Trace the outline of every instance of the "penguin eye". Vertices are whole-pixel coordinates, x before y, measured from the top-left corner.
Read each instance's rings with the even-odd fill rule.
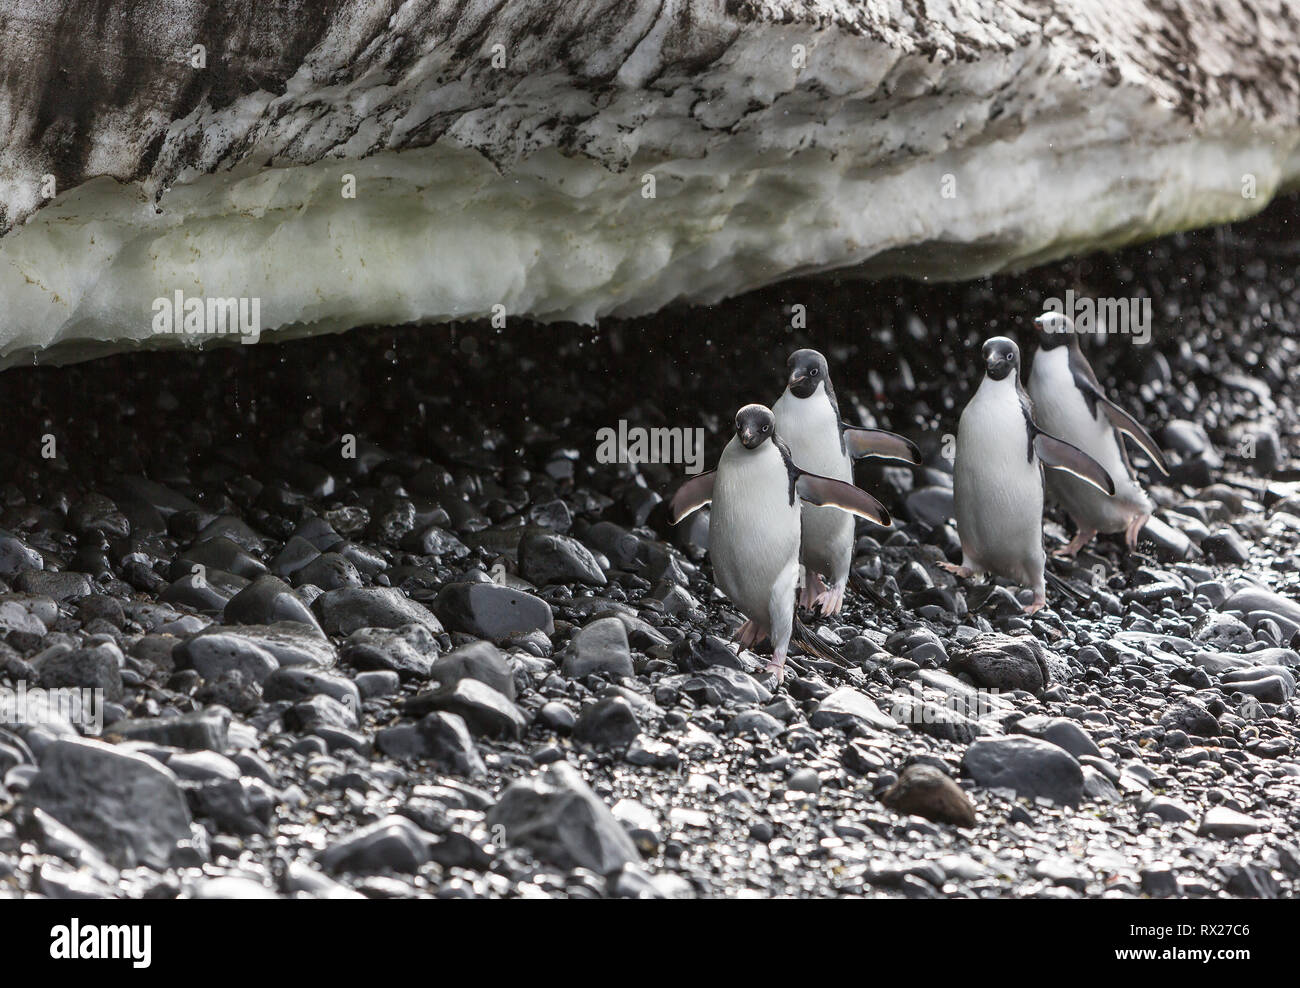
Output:
[[[809,373],[811,377],[817,377],[819,373],[819,369],[815,367],[811,369]]]
[[[771,429],[771,425],[764,425],[762,429],[762,434],[767,434]]]

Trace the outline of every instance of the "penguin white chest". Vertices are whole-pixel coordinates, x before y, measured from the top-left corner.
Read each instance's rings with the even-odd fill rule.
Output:
[[[1030,444],[1028,427],[1014,380],[993,381],[986,378],[960,418],[954,480],[954,492],[959,534],[965,555],[980,567],[1022,582],[1030,582],[1034,561],[1042,559],[1043,486],[1040,466]]]
[[[789,474],[782,455],[773,442],[764,442],[757,450],[748,450],[734,437],[724,450],[717,470],[710,519],[710,553],[718,586],[748,616],[766,618],[774,586],[797,565],[800,536],[800,502],[796,496],[791,504]],[[791,605],[793,609],[793,585],[791,581]]]
[[[840,420],[824,391],[820,389],[809,398],[800,399],[786,391],[773,407],[778,435],[787,443],[795,464],[803,470],[851,483],[853,479],[852,460],[842,446]],[[801,560],[810,569],[827,577],[832,584],[842,584],[847,578],[851,559],[855,524],[852,516],[835,508],[804,505],[802,513],[802,537]]]

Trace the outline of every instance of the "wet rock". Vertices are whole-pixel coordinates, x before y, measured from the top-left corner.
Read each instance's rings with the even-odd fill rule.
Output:
[[[518,547],[520,573],[525,579],[538,586],[559,583],[576,583],[593,586],[605,586],[607,578],[589,549],[577,540],[554,532],[534,532],[523,536]]]
[[[53,572],[46,570],[27,570],[19,575],[15,583],[15,588],[25,593],[46,596],[61,602],[76,600],[90,596],[94,591],[94,586],[89,575],[74,571]]]
[[[464,719],[457,714],[449,711],[434,711],[423,717],[417,725],[417,731],[423,742],[424,752],[422,756],[435,762],[447,770],[471,778],[486,774],[485,766]]]
[[[1205,737],[1217,737],[1221,731],[1218,719],[1201,703],[1195,699],[1188,698],[1174,701],[1160,717],[1159,722],[1166,730],[1180,730],[1189,735]]]
[[[433,662],[429,670],[429,677],[445,687],[451,687],[463,679],[475,679],[488,685],[511,701],[516,700],[516,687],[512,670],[500,651],[489,642],[477,642],[453,650]]]
[[[340,648],[340,658],[359,669],[392,671],[407,680],[427,680],[441,648],[432,631],[423,624],[408,624],[393,628],[360,628],[352,633]]]
[[[219,752],[227,749],[231,717],[230,711],[220,707],[213,707],[204,710],[172,717],[146,718],[119,721],[106,728],[106,733],[119,736],[128,740],[148,741],[158,744],[190,750],[204,749]]]
[[[854,688],[846,686],[839,688],[820,701],[815,712],[810,716],[810,722],[814,728],[837,728],[847,730],[896,730],[901,726],[893,718],[882,712],[870,698]]]
[[[562,663],[562,669],[565,676],[571,678],[583,678],[594,673],[615,679],[628,678],[635,675],[625,624],[615,617],[597,619],[581,629],[566,648]]]
[[[976,823],[975,809],[969,798],[951,778],[934,767],[921,764],[914,764],[905,768],[898,780],[881,796],[881,802],[900,813],[917,815],[929,819],[962,827],[973,827]]]
[[[269,834],[278,799],[273,789],[264,782],[253,778],[243,779],[237,778],[208,783],[193,790],[190,795],[191,806],[196,816],[212,820],[222,831],[247,836]]]
[[[443,633],[443,626],[429,610],[397,589],[382,587],[348,587],[327,592],[316,599],[312,606],[326,634],[346,637],[363,628],[381,628],[396,629],[413,624],[423,627],[433,636]]]
[[[1038,739],[1014,735],[1001,738],[983,738],[971,743],[962,761],[963,771],[977,784],[986,788],[1008,788],[1027,798],[1043,797],[1059,805],[1078,806],[1083,794],[1083,775],[1079,764],[1073,756],[1058,746]]]
[[[332,672],[304,667],[291,667],[278,670],[268,677],[263,686],[265,699],[272,702],[282,700],[295,703],[315,695],[327,696],[355,712],[359,712],[361,707],[361,696],[355,683],[346,677]]]
[[[549,766],[541,775],[512,783],[486,817],[489,827],[502,827],[504,837],[509,843],[528,847],[539,857],[561,868],[588,868],[600,874],[608,874],[638,859],[636,847],[609,809],[590,789],[576,768],[565,761]]]
[[[1221,805],[1209,809],[1204,813],[1197,831],[1199,836],[1229,839],[1234,839],[1262,832],[1270,829],[1267,822],[1230,809]]]
[[[1039,642],[1029,637],[1014,637],[993,633],[979,636],[965,648],[955,652],[952,659],[952,671],[964,673],[979,686],[1006,692],[1021,690],[1038,695],[1046,689],[1052,679],[1047,651]]]
[[[444,687],[417,695],[406,703],[405,708],[410,715],[421,716],[435,710],[449,711],[460,715],[474,734],[498,737],[519,738],[527,727],[528,719],[518,707],[498,691],[477,679],[465,678]]]
[[[320,627],[312,613],[283,581],[269,573],[255,579],[231,598],[224,611],[224,621],[233,624],[268,625],[280,622],[292,622],[315,628]]]
[[[583,742],[597,748],[626,748],[637,737],[641,728],[631,704],[622,696],[613,696],[599,699],[585,706],[578,718],[574,730],[574,737]]]
[[[294,704],[284,715],[285,726],[298,732],[321,734],[325,731],[353,731],[358,725],[358,710],[348,704],[325,694],[314,694]]]
[[[1062,748],[1077,758],[1089,755],[1099,757],[1101,753],[1095,742],[1079,725],[1068,719],[1039,716],[1034,716],[1019,721],[1016,726],[1018,732],[1047,741]]]
[[[172,652],[172,658],[177,668],[194,669],[206,680],[216,680],[228,673],[236,672],[250,681],[261,684],[280,667],[277,659],[255,641],[243,636],[223,633],[219,628],[200,633],[180,643]]]
[[[154,760],[93,741],[61,739],[46,745],[40,756],[40,771],[26,794],[27,802],[45,811],[86,840],[116,866],[126,868],[140,864],[162,870],[181,860],[180,844],[191,840],[190,812],[174,775]]]
[[[435,611],[448,628],[500,644],[511,635],[541,630],[547,636],[554,634],[554,622],[550,606],[538,597],[510,588],[489,583],[450,583],[440,591],[434,604]]]
[[[171,571],[173,579],[191,574],[196,565],[206,570],[217,570],[252,581],[267,572],[267,567],[238,544],[225,537],[216,537],[193,545],[181,555],[173,565]]]
[[[362,583],[361,575],[351,561],[339,554],[331,552],[319,555],[294,572],[293,579],[295,586],[310,584],[327,591],[350,587],[360,587]]]
[[[430,848],[436,839],[404,816],[392,815],[333,843],[320,854],[319,861],[322,867],[331,872],[338,873],[383,874],[387,873],[414,874],[430,859]]]
[[[755,678],[741,671],[721,666],[713,666],[681,679],[680,684],[681,691],[698,703],[716,706],[728,704],[739,705],[765,703],[772,698],[771,692]]]
[[[71,650],[65,646],[54,646],[34,658],[32,664],[43,688],[99,689],[104,691],[104,698],[110,701],[120,701],[124,695],[121,669],[124,658],[119,648],[109,643]]]

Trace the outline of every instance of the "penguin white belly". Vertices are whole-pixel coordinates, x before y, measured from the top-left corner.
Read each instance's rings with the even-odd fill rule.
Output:
[[[779,449],[770,441],[750,452],[734,437],[724,449],[716,475],[710,518],[710,554],[718,587],[747,616],[770,628],[778,616],[771,613],[774,594],[780,607],[782,598],[788,598],[789,616],[793,614],[800,534],[800,503],[797,497],[791,505],[789,475]]]
[[[1041,469],[1036,457],[1030,457],[1027,424],[1013,383],[986,380],[962,414],[959,424],[957,458],[954,471],[954,493],[959,535],[968,567],[994,573],[1033,589],[1042,585],[1045,556],[1042,541],[1043,491]]]
[[[1153,505],[1131,474],[1120,447],[1122,441],[1099,406],[1096,416],[1091,413],[1085,399],[1076,386],[1068,366],[1068,352],[1063,348],[1037,354],[1030,376],[1029,391],[1035,406],[1036,421],[1045,431],[1078,447],[1102,465],[1115,483],[1116,493],[1110,496],[1070,474],[1055,470],[1046,471],[1047,490],[1080,527],[1106,533],[1121,532],[1136,515],[1150,514]]]
[[[847,482],[853,483],[852,460],[842,448],[839,420],[829,401],[821,391],[806,399],[793,398],[787,390],[773,407],[777,432],[790,449],[793,461],[800,469]],[[841,584],[847,580],[854,540],[855,524],[853,516],[836,508],[804,505],[802,509],[800,560],[806,568],[825,577],[830,584]]]

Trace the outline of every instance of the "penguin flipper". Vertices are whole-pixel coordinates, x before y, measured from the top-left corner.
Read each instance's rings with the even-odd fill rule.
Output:
[[[1169,476],[1168,467],[1158,446],[1141,424],[1123,409],[1101,395],[1102,409],[1113,427],[1136,443],[1148,457],[1164,475]]]
[[[850,456],[855,459],[871,457],[901,461],[918,465],[921,461],[919,450],[912,441],[902,436],[883,430],[841,424],[846,448]]]
[[[1043,465],[1069,473],[1096,487],[1104,493],[1113,496],[1115,492],[1115,485],[1108,472],[1093,458],[1075,446],[1040,431],[1033,440],[1035,454]]]
[[[710,503],[713,498],[713,493],[716,471],[707,471],[683,483],[674,496],[670,504],[670,524],[675,525],[693,512]]]
[[[799,496],[813,505],[835,507],[883,526],[892,525],[892,519],[887,509],[874,497],[852,484],[800,470],[795,486]]]

